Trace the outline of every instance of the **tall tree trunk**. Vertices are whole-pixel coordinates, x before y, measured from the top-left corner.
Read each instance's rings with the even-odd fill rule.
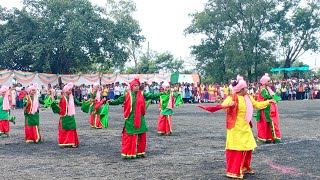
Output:
[[[248,81],[251,82],[252,78],[252,72],[250,68],[247,72],[248,74]]]
[[[291,62],[289,58],[286,58],[284,68],[290,68],[291,66]],[[284,78],[287,79],[288,77],[288,72],[286,71],[284,71]]]
[[[257,61],[255,61],[254,66],[254,76],[256,83],[258,81],[257,72]]]

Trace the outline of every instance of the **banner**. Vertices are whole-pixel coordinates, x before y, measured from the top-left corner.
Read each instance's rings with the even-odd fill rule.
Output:
[[[95,83],[99,83],[101,79],[101,84],[110,84],[118,82],[127,84],[136,78],[139,78],[141,83],[145,82],[149,84],[153,82],[170,82],[171,79],[171,83],[184,82],[197,84],[200,80],[199,75],[197,74],[181,74],[175,73],[171,75],[171,73],[147,74],[102,74],[98,73],[96,74],[66,74],[60,75],[62,83],[66,84],[67,83],[71,82],[76,85],[80,85],[84,84],[87,85],[91,85]],[[59,75],[55,74],[41,73],[2,70],[0,73],[0,84],[12,86],[13,82],[13,78],[15,78],[17,82],[22,84],[23,86],[27,86],[35,82],[39,83],[39,86],[43,85],[47,86],[49,84],[55,85],[58,84]]]
[[[39,79],[42,83],[42,84],[46,85],[51,84],[57,84],[58,82],[58,75],[54,74],[40,73],[38,73],[38,77]]]
[[[123,83],[123,82],[128,84],[129,83],[136,78],[139,78],[139,74],[119,74],[118,76],[120,77],[122,81],[119,82],[122,83]]]
[[[16,81],[17,79],[17,82],[23,85],[30,85],[34,78],[36,74],[36,73],[31,72],[15,71],[14,70],[14,74]]]
[[[118,76],[117,74],[102,74],[101,79],[101,83],[104,84],[110,84],[115,83]]]
[[[79,78],[76,82],[73,82],[75,86],[76,85],[80,85],[84,84],[87,85],[91,85],[95,83],[99,83],[100,81],[100,75],[98,74],[81,74],[80,73]]]
[[[60,78],[61,76],[62,83],[64,83],[65,84],[70,82],[75,83],[80,79],[80,76],[78,75],[61,75]]]
[[[159,82],[170,82],[170,80],[171,74],[169,73],[159,73],[161,74],[156,74],[154,81]]]
[[[140,74],[140,82],[147,82],[149,84],[153,82],[155,78],[155,74]]]
[[[92,84],[98,82],[99,82],[100,78],[100,75],[98,74],[82,74],[81,76],[90,82],[92,82]]]
[[[8,86],[11,86],[13,82],[12,83],[12,78],[13,76],[12,71],[2,70],[4,71],[0,71],[0,84]]]

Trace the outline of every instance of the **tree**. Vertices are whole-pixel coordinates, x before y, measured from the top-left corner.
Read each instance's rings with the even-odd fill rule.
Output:
[[[167,72],[174,73],[184,71],[183,64],[183,60],[179,60],[175,58],[174,57],[171,53],[167,52],[163,53],[159,53],[154,51],[151,51],[151,52],[143,54],[142,55],[139,60],[137,67],[128,67],[125,72],[126,73],[132,73],[145,74],[152,73]]]
[[[0,26],[1,31],[0,46],[0,57],[6,61],[0,64],[0,68],[57,73],[96,72],[99,70],[107,71],[115,67],[123,67],[128,60],[129,54],[127,47],[129,43],[139,44],[143,38],[140,34],[140,28],[138,22],[132,18],[132,13],[135,9],[135,5],[130,1],[123,0],[118,2],[120,4],[112,4],[111,8],[94,6],[87,0],[77,0],[73,1],[65,0],[24,0],[24,5],[21,10],[15,9],[12,11],[1,9],[3,16],[3,22]]]
[[[174,73],[181,72],[179,71],[183,70],[183,61],[181,60],[175,59],[173,55],[171,53],[167,52],[163,53],[161,53],[156,55],[154,65],[155,63],[155,68],[159,71]]]
[[[293,1],[285,1],[278,13],[274,16],[272,24],[273,25],[272,30],[274,33],[275,43],[282,49],[282,53],[284,61],[283,67],[287,68],[292,66],[295,61],[308,50],[318,51],[319,47],[319,41],[317,36],[320,31],[320,7],[319,3],[311,2],[307,3],[305,7],[298,6],[301,1],[295,0]],[[287,77],[287,73],[285,71],[285,78]]]
[[[273,48],[264,35],[269,26],[268,23],[270,18],[274,12],[276,4],[274,0],[258,0],[254,1],[250,0],[232,0],[228,1],[220,0],[209,0],[206,5],[203,11],[192,15],[193,19],[192,24],[186,30],[186,34],[200,34],[205,35],[200,45],[192,47],[192,53],[196,56],[199,63],[199,67],[203,68],[207,75],[215,76],[214,78],[219,81],[225,81],[225,78],[230,79],[229,75],[233,77],[238,73],[242,74],[248,77],[249,81],[253,80],[253,75],[256,80],[258,76],[257,72],[262,71],[259,65],[270,60],[270,56]],[[212,67],[214,72],[209,72]]]

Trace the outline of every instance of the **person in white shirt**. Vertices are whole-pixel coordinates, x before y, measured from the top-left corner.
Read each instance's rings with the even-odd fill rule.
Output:
[[[121,94],[121,89],[118,82],[115,84],[114,91],[115,99],[119,98]]]
[[[149,93],[150,92],[149,85],[149,84],[145,83],[144,91],[147,93]]]
[[[88,93],[86,86],[85,87],[84,83],[80,89],[81,93],[80,96],[81,94],[80,99],[81,100],[85,99],[84,98],[84,95],[85,97]]]
[[[48,93],[48,92],[44,85],[42,85],[41,88],[40,92],[42,100],[44,100],[46,96]]]
[[[16,87],[14,86],[12,86],[10,93],[11,91],[11,106],[14,110],[16,107],[16,100],[17,96]]]
[[[55,89],[55,97],[57,98],[61,96],[62,95],[62,91],[60,87],[61,86],[57,86]]]

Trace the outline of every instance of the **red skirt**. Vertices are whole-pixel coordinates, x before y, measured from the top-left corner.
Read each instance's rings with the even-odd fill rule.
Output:
[[[168,135],[172,133],[172,115],[163,115],[159,114],[158,123],[158,134],[163,134]]]
[[[28,142],[33,142],[37,143],[41,141],[41,137],[39,129],[39,126],[28,126],[28,120],[26,117],[25,128],[25,141]]]
[[[100,114],[91,113],[90,116],[90,125],[91,127],[99,129],[102,128],[102,124],[100,120]]]
[[[271,113],[270,117],[272,121],[273,122],[267,122],[266,119],[264,110],[261,110],[260,116],[260,120],[261,121],[257,122],[257,132],[258,140],[261,142],[280,142],[281,140],[281,135],[279,127],[279,117],[278,112],[276,107],[272,106],[270,108]]]
[[[252,150],[248,151],[242,151],[230,150],[226,150],[226,172],[227,170],[226,176],[233,178],[243,178],[244,172],[246,171],[251,174],[253,174],[253,172],[250,167],[251,160],[252,154]]]
[[[127,158],[129,159],[143,156],[145,155],[146,147],[146,132],[141,134],[134,134],[130,135],[126,133],[126,131],[125,126],[122,133],[122,145],[121,154],[123,158]]]
[[[10,128],[9,123],[11,121],[7,120],[0,120],[0,134],[7,133],[9,133]]]
[[[77,132],[76,130],[63,130],[62,128],[61,121],[62,121],[60,117],[58,128],[58,145],[61,146],[65,147],[66,146],[78,146],[79,144],[79,142]]]

